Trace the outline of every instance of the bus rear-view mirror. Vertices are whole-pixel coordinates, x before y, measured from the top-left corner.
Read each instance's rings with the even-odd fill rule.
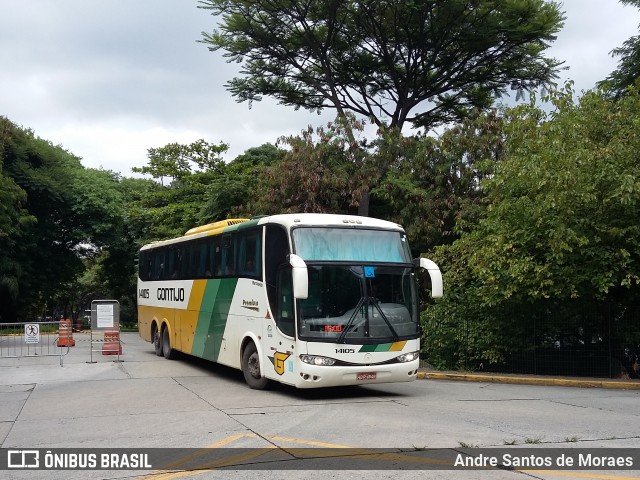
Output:
[[[432,290],[432,298],[439,298],[443,296],[443,281],[441,272],[437,264],[431,260],[426,258],[417,258],[413,261],[415,266],[427,271],[429,275],[431,280]]]
[[[289,262],[292,268],[293,296],[297,299],[303,300],[308,298],[308,275],[307,266],[303,259],[299,256],[292,253],[289,257]]]

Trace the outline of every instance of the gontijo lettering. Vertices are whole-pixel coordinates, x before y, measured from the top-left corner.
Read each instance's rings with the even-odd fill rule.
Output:
[[[185,292],[184,288],[173,288],[157,288],[157,299],[164,301],[179,301],[181,302],[185,300]]]

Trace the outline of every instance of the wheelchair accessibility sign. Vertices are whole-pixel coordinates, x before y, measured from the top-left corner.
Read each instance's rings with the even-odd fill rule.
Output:
[[[39,343],[40,339],[39,326],[38,324],[26,324],[24,328],[25,343],[30,344],[35,344]]]

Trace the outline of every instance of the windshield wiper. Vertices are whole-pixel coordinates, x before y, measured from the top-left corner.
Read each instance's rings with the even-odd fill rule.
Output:
[[[374,305],[374,306],[381,316],[382,318],[385,322],[392,333],[395,342],[399,339],[399,336],[388,319],[386,315],[385,315],[380,307],[378,302],[374,300],[373,302],[369,302],[369,303]]]
[[[337,339],[336,343],[344,343],[344,341],[349,329],[360,310],[360,308],[363,304],[365,300],[365,297],[361,297],[353,312],[345,326],[341,334]]]
[[[344,343],[347,334],[355,319],[364,303],[367,303],[365,310],[365,321],[369,323],[369,305],[373,305],[388,327],[395,341],[399,340],[399,336],[389,320],[380,307],[377,301],[372,297],[361,297],[353,312],[336,342],[337,343]]]

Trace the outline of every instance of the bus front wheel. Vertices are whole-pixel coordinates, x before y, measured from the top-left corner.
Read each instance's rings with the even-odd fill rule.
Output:
[[[250,388],[260,390],[264,389],[268,385],[268,380],[266,377],[262,377],[260,373],[260,359],[255,345],[253,342],[249,342],[244,350],[242,358],[242,369],[246,383],[248,384]]]

